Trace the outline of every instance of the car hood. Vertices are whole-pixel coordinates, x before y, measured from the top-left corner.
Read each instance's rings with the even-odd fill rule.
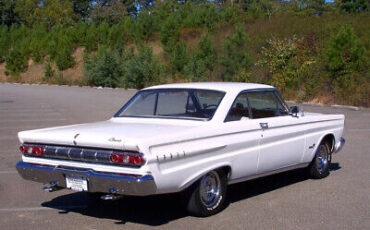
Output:
[[[83,124],[56,127],[18,132],[19,141],[22,142],[62,145],[106,148],[113,149],[122,149],[126,150],[139,151],[138,144],[145,142],[152,142],[151,139],[164,140],[166,136],[179,135],[199,125],[200,121],[193,121],[189,122],[185,121],[168,121],[166,122],[159,119],[131,119],[112,119],[107,121]]]

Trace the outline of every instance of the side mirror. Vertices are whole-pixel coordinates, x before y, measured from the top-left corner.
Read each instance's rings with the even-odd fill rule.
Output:
[[[290,106],[290,111],[292,116],[297,117],[298,117],[299,109],[299,107],[297,106],[292,106],[291,108]]]

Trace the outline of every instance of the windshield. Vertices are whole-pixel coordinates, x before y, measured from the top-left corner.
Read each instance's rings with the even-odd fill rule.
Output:
[[[154,90],[147,90],[139,91],[114,117],[143,117],[168,118],[191,119],[210,120],[214,114],[225,93],[219,91],[209,90],[187,89],[158,89]]]

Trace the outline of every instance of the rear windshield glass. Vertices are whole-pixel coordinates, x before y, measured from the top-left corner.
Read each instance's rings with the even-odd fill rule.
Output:
[[[185,89],[160,89],[156,90],[147,90],[139,91],[114,117],[142,117],[165,118],[193,119],[208,120],[212,118],[218,107],[225,93],[223,92],[211,90]]]

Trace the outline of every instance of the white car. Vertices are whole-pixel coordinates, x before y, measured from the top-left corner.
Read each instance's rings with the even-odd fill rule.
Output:
[[[345,115],[328,115],[309,113],[299,113],[296,106],[289,108],[274,87],[260,84],[234,83],[184,83],[155,86],[138,91],[109,121],[49,128],[19,132],[20,148],[22,159],[16,166],[19,173],[24,179],[48,184],[45,190],[52,191],[64,188],[93,193],[104,193],[103,199],[110,199],[120,195],[129,195],[142,196],[185,191],[188,211],[196,216],[207,216],[215,214],[225,207],[227,185],[296,168],[306,168],[309,175],[314,178],[328,177],[332,154],[339,151],[345,142],[342,136]]]

